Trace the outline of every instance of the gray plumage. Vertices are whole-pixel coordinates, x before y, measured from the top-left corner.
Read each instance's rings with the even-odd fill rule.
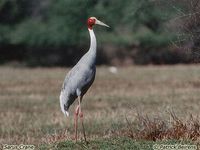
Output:
[[[88,51],[79,61],[68,73],[65,78],[62,88],[60,96],[60,106],[63,113],[68,116],[69,115],[68,110],[70,106],[76,99],[76,98],[80,96],[83,97],[92,84],[95,78],[96,70],[95,64],[96,60],[96,38],[92,29],[89,29],[90,38],[91,38],[90,44],[90,48]]]

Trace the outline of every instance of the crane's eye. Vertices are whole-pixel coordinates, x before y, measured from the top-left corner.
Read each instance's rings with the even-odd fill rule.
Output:
[[[96,20],[92,18],[89,18],[87,22],[88,25],[89,26],[87,27],[91,29],[94,24],[95,24]]]

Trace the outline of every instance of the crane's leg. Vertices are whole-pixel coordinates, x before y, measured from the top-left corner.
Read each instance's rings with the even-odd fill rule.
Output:
[[[83,113],[81,107],[82,96],[80,96],[78,100],[79,102],[79,114],[81,121],[83,132],[85,142],[87,143],[85,131],[83,120]]]
[[[77,133],[78,123],[77,125],[78,121],[79,107],[79,105],[78,105],[75,110],[74,118],[74,122],[75,134],[75,140],[77,143]]]

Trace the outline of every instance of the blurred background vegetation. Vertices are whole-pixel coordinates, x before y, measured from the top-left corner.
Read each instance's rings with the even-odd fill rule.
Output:
[[[89,46],[89,35],[87,30],[86,21],[88,17],[95,16],[112,27],[108,29],[99,27],[95,27],[95,31],[97,35],[98,45],[98,53],[97,64],[119,65],[142,64],[165,64],[188,63],[200,63],[200,11],[200,0],[121,0],[58,0],[0,0],[0,64],[6,64],[12,62],[16,62],[28,66],[69,66],[74,65],[87,50]]]

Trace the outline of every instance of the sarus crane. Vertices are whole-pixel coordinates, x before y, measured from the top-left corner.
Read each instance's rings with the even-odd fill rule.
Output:
[[[90,47],[88,51],[78,62],[67,74],[63,83],[60,95],[60,105],[61,109],[65,116],[69,116],[69,112],[68,111],[71,104],[77,99],[78,99],[78,104],[75,110],[74,119],[75,135],[75,139],[77,142],[77,137],[78,115],[80,118],[83,130],[84,139],[86,142],[86,138],[85,131],[83,121],[83,113],[81,107],[81,103],[84,95],[88,90],[92,84],[95,78],[96,70],[96,65],[95,67],[96,59],[96,53],[97,44],[95,35],[93,30],[93,26],[97,24],[102,26],[109,27],[109,26],[95,18],[96,17],[91,17],[87,20],[87,24],[90,37]]]

